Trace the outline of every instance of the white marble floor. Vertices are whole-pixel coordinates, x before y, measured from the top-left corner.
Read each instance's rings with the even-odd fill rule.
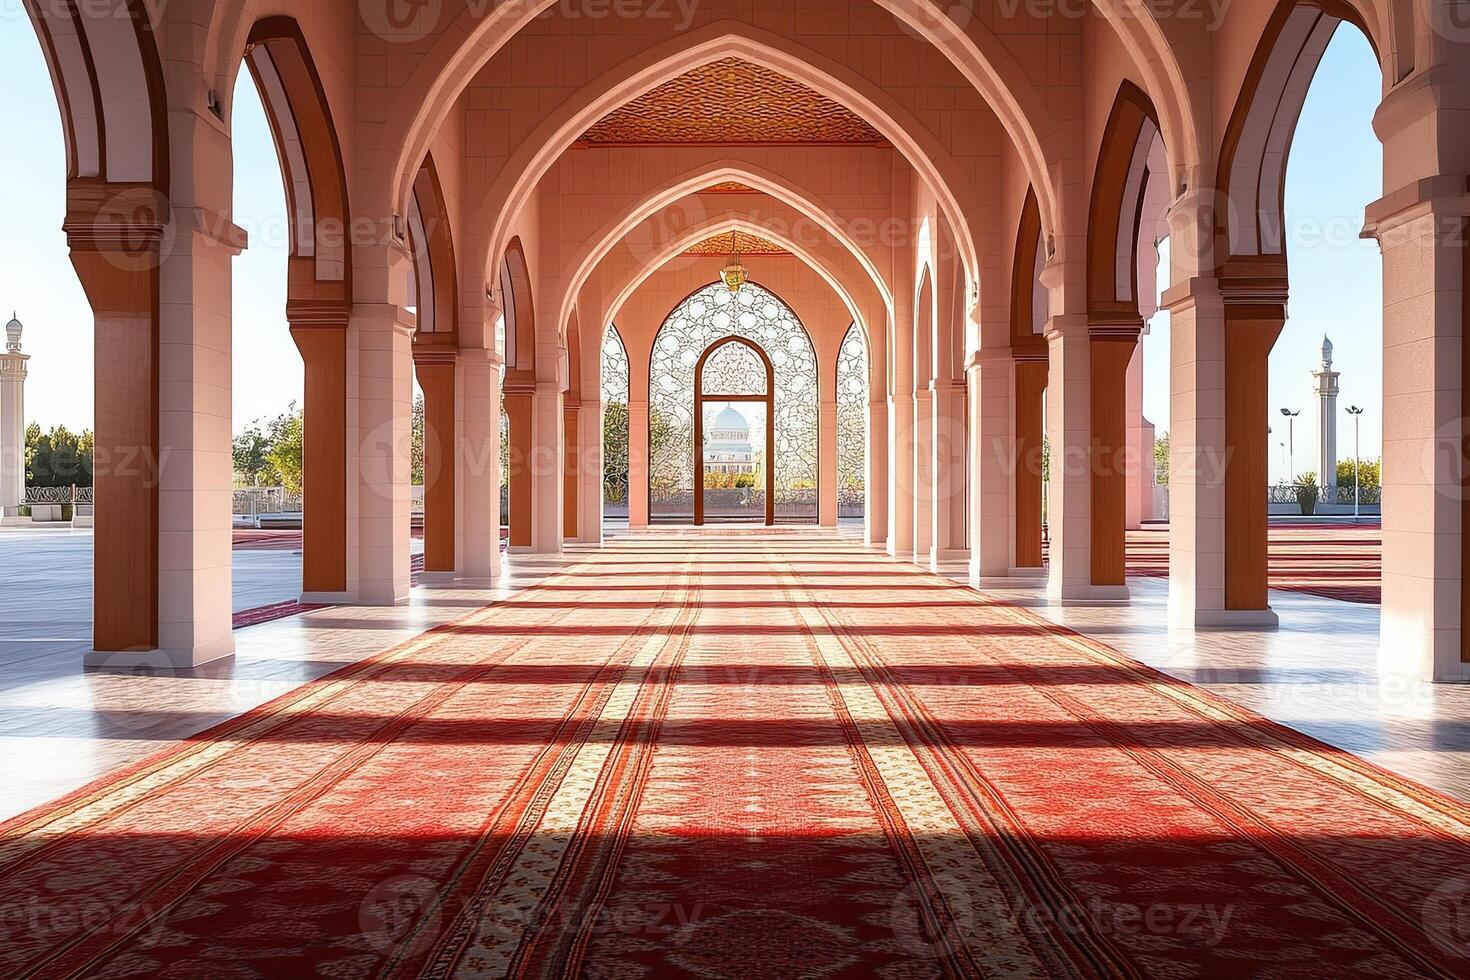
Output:
[[[1270,592],[1270,601],[1281,622],[1276,631],[1198,631],[1170,628],[1167,622],[1168,582],[1164,578],[1130,578],[1131,602],[1126,606],[1060,606],[1049,602],[1042,589],[988,590],[988,594],[1029,607],[1054,622],[1086,634],[1155,669],[1217,693],[1264,716],[1461,799],[1470,800],[1470,685],[1436,685],[1409,678],[1379,645],[1380,607],[1278,590]],[[966,569],[947,565],[941,573],[966,582]]]
[[[188,675],[84,672],[81,660],[90,647],[90,535],[85,532],[25,531],[0,534],[0,820],[34,807],[317,678],[521,589],[576,558],[507,560],[507,577],[495,590],[414,590],[410,605],[399,607],[332,607],[236,631],[237,655]],[[287,551],[235,551],[235,610],[298,598],[301,555]]]
[[[85,673],[80,668],[89,630],[88,542],[76,534],[0,534],[0,819],[24,811],[300,685],[510,594],[577,560],[577,548],[558,558],[511,556],[505,580],[495,590],[414,590],[410,605],[394,608],[334,607],[237,631],[236,657],[190,675]],[[1166,627],[1167,582],[1136,578],[1130,607],[1049,607],[1038,590],[995,593],[999,598],[1030,605],[1052,620],[1079,630],[1176,677],[1209,688],[1265,715],[1446,792],[1470,800],[1470,687],[1418,684],[1379,668],[1377,608],[1291,593],[1272,593],[1283,627],[1275,633],[1195,633]],[[294,597],[300,558],[288,552],[237,552],[237,609]],[[868,555],[846,527],[839,535],[858,554]],[[894,574],[913,574],[913,567],[895,562]],[[963,580],[964,569],[952,566],[943,572]]]

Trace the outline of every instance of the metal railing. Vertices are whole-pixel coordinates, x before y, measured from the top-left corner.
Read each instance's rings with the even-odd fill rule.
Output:
[[[1352,486],[1305,487],[1295,484],[1279,484],[1268,488],[1268,502],[1272,504],[1298,504],[1303,496],[1315,491],[1316,503],[1320,505],[1352,505],[1355,499]],[[1364,486],[1358,501],[1361,505],[1380,505],[1382,501],[1381,487]]]
[[[292,493],[284,488],[245,488],[234,490],[232,512],[234,516],[252,517],[266,513],[295,513],[302,511],[302,500],[299,494]]]
[[[65,486],[67,487],[27,487],[25,493],[25,506],[65,505],[90,505],[94,502],[93,488],[89,487]]]

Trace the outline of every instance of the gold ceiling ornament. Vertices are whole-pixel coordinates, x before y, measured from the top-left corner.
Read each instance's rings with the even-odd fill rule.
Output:
[[[780,73],[738,58],[727,58],[689,70],[613,111],[591,126],[578,141],[583,146],[615,146],[686,144],[707,145],[887,145],[883,136],[870,124],[843,105]]]
[[[746,268],[736,255],[732,254],[721,273],[722,280],[732,294],[737,294],[748,280],[748,274]]]
[[[726,258],[732,255],[741,257],[751,255],[785,256],[791,254],[786,248],[765,238],[743,231],[728,231],[713,236],[690,246],[682,254],[686,256],[699,257]]]

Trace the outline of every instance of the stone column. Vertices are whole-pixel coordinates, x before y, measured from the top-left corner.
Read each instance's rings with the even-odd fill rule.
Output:
[[[911,561],[914,554],[915,487],[914,397],[912,392],[899,391],[894,394],[888,406],[888,444],[889,476],[887,549],[890,555]]]
[[[1015,457],[1012,383],[1014,364],[1009,349],[980,349],[965,366],[970,392],[969,404],[970,418],[969,488],[970,580],[977,587],[1014,584],[1012,461]]]
[[[579,532],[580,510],[578,502],[581,476],[580,426],[581,402],[564,397],[563,414],[563,475],[562,516],[564,540],[577,540]]]
[[[603,405],[599,398],[582,400],[580,413],[578,444],[580,448],[578,474],[580,489],[578,498],[579,514],[577,542],[589,544],[601,544],[603,540],[604,463],[603,430]]]
[[[1044,404],[1048,382],[1049,365],[1047,359],[1017,359],[1014,372],[1015,465],[1014,488],[1015,510],[1015,568],[1023,574],[1037,574],[1043,567],[1043,509]]]
[[[1126,586],[1094,584],[1093,555],[1093,378],[1093,344],[1086,315],[1060,313],[1049,318],[1046,334],[1050,350],[1047,411],[1050,451],[1050,480],[1047,521],[1050,533],[1049,596],[1063,604],[1126,600]]]
[[[455,524],[459,531],[458,560],[458,584],[473,587],[489,587],[501,574],[500,451],[500,408],[501,358],[494,350],[478,348],[461,350],[456,361],[457,375],[455,389],[460,415],[458,427],[459,449],[457,454],[460,516]]]
[[[931,455],[930,474],[932,493],[930,567],[936,567],[940,562],[969,561],[970,547],[965,535],[968,478],[966,473],[967,439],[967,391],[965,383],[945,378],[932,383]]]
[[[304,368],[303,433],[303,566],[302,591],[305,602],[348,602],[347,415],[347,334],[351,308],[347,303],[287,304],[292,337],[301,355]]]
[[[100,181],[76,179],[69,182],[65,227],[71,260],[94,313],[95,384],[93,649],[88,662],[99,665],[149,662],[158,646],[159,524],[159,407],[158,350],[160,329],[159,288],[163,228],[169,219],[166,204],[148,188],[115,189]]]
[[[22,323],[13,317],[6,327],[5,350],[0,356],[0,517],[15,516],[15,511],[25,502],[25,448],[24,384],[28,373],[27,364],[29,356],[22,353]]]
[[[533,512],[533,490],[530,467],[533,450],[533,415],[534,385],[507,379],[505,387],[504,408],[508,424],[508,463],[509,547],[513,552],[530,549],[532,542]]]
[[[1127,382],[1128,366],[1138,347],[1139,322],[1099,325],[1095,320],[1090,325],[1091,376],[1090,381],[1091,459],[1091,502],[1090,506],[1092,586],[1107,591],[1107,598],[1126,598],[1126,546],[1128,477]]]
[[[888,505],[889,485],[887,400],[879,393],[875,396],[871,394],[867,409],[867,439],[865,484],[866,496],[864,511],[865,541],[870,546],[881,548],[886,547],[889,510]]]
[[[628,406],[629,414],[629,488],[628,492],[629,522],[631,528],[643,528],[649,525],[649,405],[646,395],[647,389],[646,384],[641,390],[630,395]]]
[[[424,401],[424,572],[422,580],[426,585],[451,584],[459,577],[457,518],[458,504],[457,484],[460,467],[457,457],[459,448],[456,385],[458,374],[455,349],[426,347],[414,350],[414,365]]]
[[[1269,508],[1266,492],[1269,482],[1269,355],[1286,321],[1287,280],[1284,262],[1263,268],[1260,260],[1249,261],[1242,275],[1239,260],[1232,260],[1218,286],[1223,298],[1224,326],[1224,525],[1223,529],[1224,621],[1240,627],[1275,628],[1278,620],[1268,603],[1268,558]],[[1213,465],[1201,478],[1218,480]],[[1197,625],[1210,625],[1209,620],[1197,620]]]
[[[529,466],[532,501],[532,517],[531,550],[539,554],[559,554],[562,550],[564,531],[564,444],[565,424],[561,383],[555,380],[538,382],[533,397],[533,448]]]
[[[934,392],[927,382],[914,390],[912,416],[912,513],[913,550],[911,560],[927,567],[932,560],[935,483],[933,471],[934,457]]]
[[[838,524],[839,487],[838,472],[837,423],[837,405],[835,398],[819,401],[819,455],[817,495],[818,499],[818,523],[821,527],[836,528]]]
[[[1382,199],[1368,208],[1368,227],[1380,243],[1383,257],[1385,378],[1383,436],[1383,583],[1380,670],[1435,681],[1470,681],[1470,632],[1463,625],[1470,610],[1470,549],[1465,536],[1470,526],[1470,485],[1464,448],[1470,436],[1470,344],[1464,343],[1465,320],[1464,292],[1470,279],[1470,251],[1464,244],[1467,225],[1463,177],[1433,178]]]
[[[349,555],[349,587],[355,603],[367,605],[393,605],[407,602],[410,589],[412,351],[414,317],[398,302],[355,304],[348,335]],[[407,254],[393,256],[394,265],[407,262]]]

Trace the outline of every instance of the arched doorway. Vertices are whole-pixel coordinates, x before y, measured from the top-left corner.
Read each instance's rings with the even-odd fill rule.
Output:
[[[692,523],[696,520],[697,477],[702,475],[695,448],[702,445],[696,438],[696,372],[706,354],[731,339],[742,339],[770,363],[769,411],[752,429],[770,433],[767,445],[771,474],[769,499],[774,523],[813,523],[817,522],[818,444],[818,366],[814,348],[804,326],[786,302],[760,285],[747,281],[737,293],[718,281],[695,291],[675,307],[660,329],[651,348],[649,382],[649,520],[654,523]],[[700,440],[706,420],[700,419]]]
[[[746,339],[732,336],[716,342],[704,351],[696,365],[693,451],[699,456],[692,461],[695,473],[694,522],[698,527],[710,520],[725,522],[761,520],[767,527],[775,524],[775,472],[770,448],[775,447],[775,379],[772,363],[759,346]]]

